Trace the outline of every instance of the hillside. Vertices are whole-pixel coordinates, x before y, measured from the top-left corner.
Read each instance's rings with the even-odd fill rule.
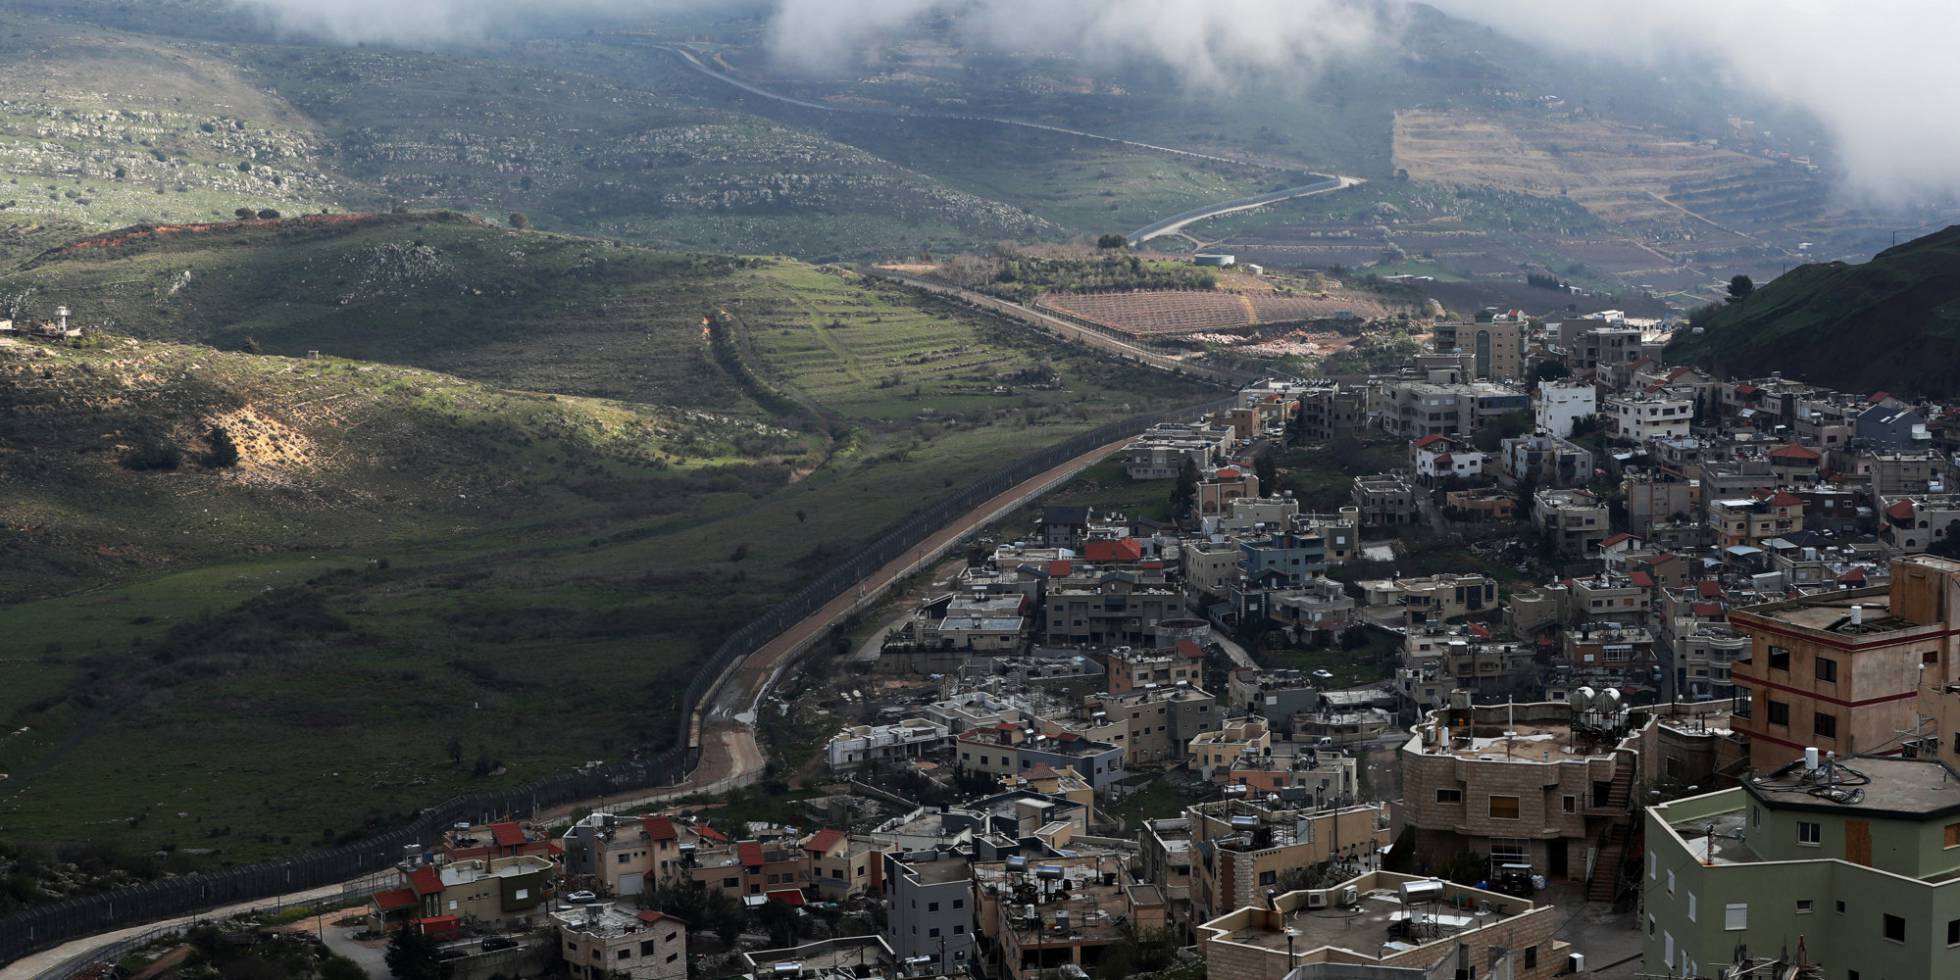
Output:
[[[727,632],[920,503],[1016,456],[1119,416],[1209,396],[1200,386],[1056,344],[1024,328],[972,317],[847,273],[783,260],[712,258],[497,227],[450,215],[383,215],[140,230],[51,251],[0,277],[0,296],[34,316],[67,302],[81,323],[113,325],[74,348],[24,339],[0,350],[0,526],[10,560],[0,572],[0,725],[19,734],[0,741],[0,833],[19,841],[101,840],[129,850],[213,848],[207,862],[242,861],[341,837],[458,790],[665,747],[677,683]],[[213,426],[223,426],[241,449],[237,466],[206,465]],[[176,450],[176,468],[145,467],[159,444]]]
[[[1780,370],[1791,377],[1853,392],[1885,390],[1898,394],[1946,397],[1960,391],[1960,225],[1884,250],[1862,265],[1835,262],[1800,266],[1756,290],[1745,302],[1725,306],[1709,317],[1694,319],[1705,330],[1700,336],[1684,330],[1666,352],[1669,360],[1705,364],[1720,372],[1750,376]]]

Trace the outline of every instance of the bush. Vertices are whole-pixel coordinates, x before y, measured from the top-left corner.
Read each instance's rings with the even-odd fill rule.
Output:
[[[158,440],[148,440],[133,448],[122,457],[121,464],[128,469],[138,471],[175,471],[181,464],[181,452],[174,445]]]
[[[209,435],[210,448],[201,456],[200,461],[203,466],[213,469],[230,468],[238,463],[240,455],[236,445],[225,426],[214,426]]]

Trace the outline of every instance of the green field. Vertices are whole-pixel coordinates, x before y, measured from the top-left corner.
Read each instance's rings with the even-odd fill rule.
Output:
[[[17,639],[0,663],[0,720],[15,734],[0,740],[0,834],[18,841],[96,840],[135,851],[213,849],[205,863],[242,862],[379,827],[452,792],[665,747],[688,669],[730,630],[917,505],[1019,456],[1110,419],[1210,396],[1203,387],[1057,344],[1025,329],[926,303],[894,287],[792,262],[693,256],[507,229],[432,214],[332,224],[289,223],[140,238],[46,259],[0,278],[43,304],[72,301],[78,321],[115,325],[76,349],[27,342],[0,356],[10,375],[0,441],[36,451],[0,454],[1,512],[13,540],[0,628]],[[237,468],[198,463],[218,421],[241,433]],[[180,451],[177,469],[137,471],[124,464],[135,448],[161,443]],[[721,316],[749,388],[703,334],[703,314]],[[211,350],[194,342],[286,353],[324,349],[319,359]]]

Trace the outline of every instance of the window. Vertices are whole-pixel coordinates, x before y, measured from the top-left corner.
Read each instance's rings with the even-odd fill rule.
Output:
[[[1944,825],[1944,847],[1949,848],[1960,846],[1960,823]]]
[[[1564,813],[1575,813],[1577,808],[1577,797],[1569,794],[1562,797],[1562,808]]]
[[[1748,917],[1748,906],[1745,902],[1735,904],[1727,904],[1724,909],[1724,930],[1729,931],[1742,931],[1747,929]]]
[[[1796,900],[1796,914],[1811,914],[1814,910],[1814,904],[1813,900],[1807,899]]]
[[[928,935],[929,938],[938,938],[941,934],[941,929],[937,927],[929,928]]]
[[[722,883],[722,887],[731,889],[738,887],[738,879],[730,877],[732,878],[725,878]]]
[[[1524,948],[1524,966],[1527,970],[1537,967],[1538,953],[1536,945]]]
[[[633,951],[629,948],[622,948],[617,951],[616,956],[616,960],[623,960],[630,959]]]
[[[1767,699],[1767,719],[1770,724],[1785,726],[1789,725],[1789,704],[1771,699]]]
[[[1902,917],[1889,914],[1882,914],[1882,934],[1884,939],[1891,942],[1905,943],[1905,922]]]
[[[1269,870],[1259,873],[1259,885],[1271,885],[1276,884],[1276,871]]]
[[[1670,870],[1667,872],[1666,886],[1667,893],[1671,896],[1675,894],[1676,882],[1676,877],[1674,871]]]
[[[627,864],[630,856],[626,853],[620,853],[617,857],[617,863],[621,865]]]
[[[1835,911],[1840,914],[1843,914],[1846,910],[1846,903],[1842,900],[1837,900],[1835,903]]]
[[[1814,731],[1818,736],[1836,738],[1836,720],[1834,715],[1820,712],[1814,715]]]
[[[1816,658],[1815,663],[1816,679],[1821,682],[1830,683],[1836,683],[1838,674],[1836,660],[1821,656]]]
[[[1690,922],[1694,922],[1698,921],[1697,910],[1697,895],[1690,891],[1687,895],[1687,917]]]
[[[1489,798],[1488,814],[1491,818],[1500,819],[1518,819],[1520,815],[1520,798],[1516,796],[1498,796],[1494,795]]]
[[[1947,934],[1947,945],[1950,946],[1960,945],[1960,919],[1948,920],[1946,932]]]
[[[965,935],[966,926],[962,924],[957,924],[953,926],[954,935]]]
[[[1657,852],[1651,851],[1648,854],[1648,867],[1650,879],[1658,879],[1658,857]]]
[[[1798,821],[1797,826],[1797,841],[1800,845],[1815,846],[1821,846],[1821,824],[1814,822]]]
[[[964,908],[964,898],[957,898],[952,900],[951,905],[952,909],[959,910]]]
[[[639,951],[642,956],[650,956],[654,954],[655,950],[655,945],[653,941],[642,941],[639,945]]]
[[[528,889],[517,889],[514,894],[514,900],[519,901],[528,900]]]
[[[1440,788],[1435,791],[1437,804],[1456,804],[1462,802],[1462,790],[1453,788]]]
[[[938,912],[940,908],[940,902],[928,902],[928,912]]]
[[[1787,671],[1790,669],[1790,652],[1786,649],[1772,645],[1768,649],[1768,664],[1771,669]]]

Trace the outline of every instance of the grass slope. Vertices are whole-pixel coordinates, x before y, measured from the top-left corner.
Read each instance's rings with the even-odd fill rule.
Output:
[[[775,260],[707,259],[419,215],[255,225],[144,236],[43,257],[3,279],[34,311],[68,301],[83,322],[113,321],[120,334],[74,349],[24,341],[7,353],[0,458],[0,482],[12,604],[0,607],[0,721],[17,734],[0,740],[0,834],[19,841],[94,839],[133,848],[215,849],[206,862],[245,861],[378,826],[452,790],[664,746],[681,678],[729,630],[919,503],[1016,456],[1122,414],[1201,398],[1201,389],[835,271]],[[701,317],[714,311],[746,375],[791,406],[766,411],[707,343]],[[187,458],[176,471],[130,471],[119,461],[150,439],[177,445]],[[213,423],[238,433],[246,459],[233,470],[198,465]],[[298,357],[211,350],[194,342],[241,343]],[[475,776],[479,756],[504,771]]]
[[[1885,250],[1863,265],[1838,262],[1802,266],[1757,289],[1745,302],[1727,305],[1705,320],[1701,336],[1684,330],[1667,351],[1670,361],[1692,361],[1737,375],[1760,375],[1776,369],[1807,381],[1855,392],[1883,389],[1902,395],[1946,396],[1960,390],[1960,225]]]

